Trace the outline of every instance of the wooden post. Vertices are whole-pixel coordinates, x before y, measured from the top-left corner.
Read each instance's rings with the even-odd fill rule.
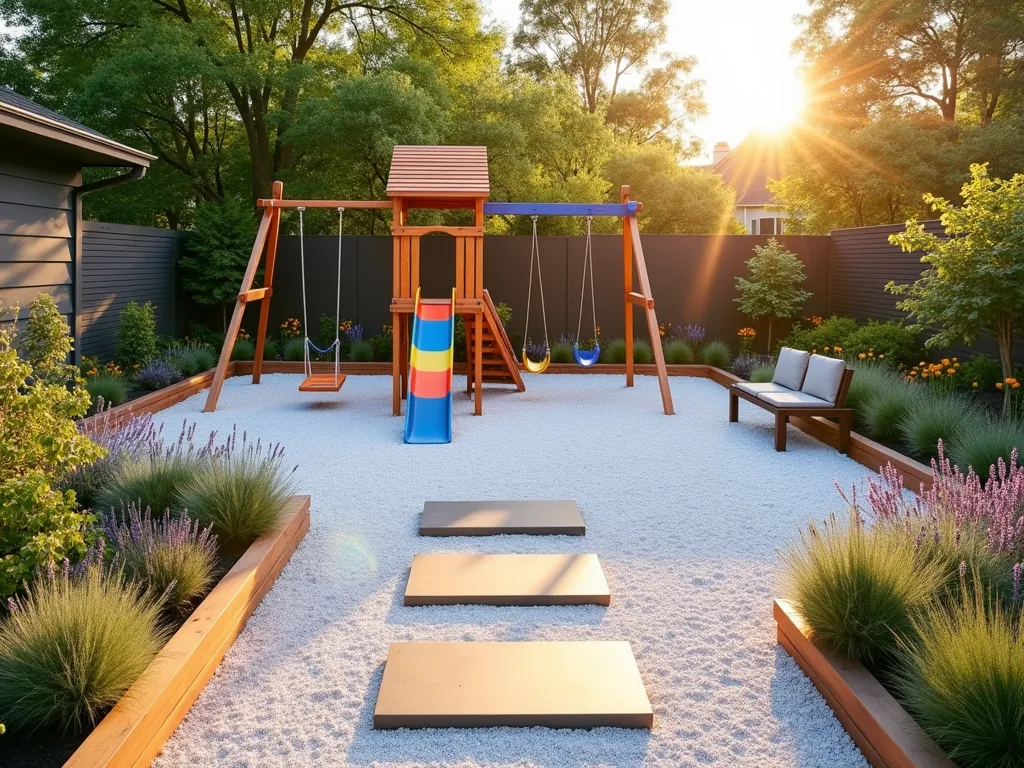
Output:
[[[482,396],[483,382],[482,359],[483,354],[482,350],[483,318],[482,312],[479,312],[474,315],[475,333],[473,362],[474,368],[475,390],[474,406],[475,404],[474,414],[478,416],[482,414]]]
[[[632,291],[633,268],[632,245],[632,236],[631,229],[633,217],[623,217],[624,290],[625,298],[624,302],[625,308],[626,378],[626,387],[634,387],[634,369],[633,346],[634,337],[633,322],[633,306],[627,295]],[[622,185],[620,192],[620,202],[628,203],[630,199],[631,189],[628,185]]]
[[[397,416],[401,416],[401,381],[400,360],[403,353],[401,335],[401,314],[392,312],[392,365],[393,387],[393,415]]]
[[[257,335],[253,366],[252,384],[260,383],[268,322],[273,281],[280,226],[280,209],[273,209],[273,214],[268,235],[264,281],[264,287],[269,290],[262,300]],[[283,183],[276,180],[273,184],[272,199],[279,200],[283,198]]]
[[[215,411],[233,349],[241,323],[246,303],[242,295],[251,289],[255,274],[259,265],[268,236],[273,215],[273,209],[267,208],[264,212],[246,270],[225,338],[216,370],[211,385],[204,411],[209,412]]]

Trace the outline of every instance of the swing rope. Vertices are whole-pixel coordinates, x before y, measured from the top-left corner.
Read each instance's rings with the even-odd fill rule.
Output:
[[[526,313],[526,325],[523,336],[523,346],[521,356],[524,367],[531,373],[541,373],[549,366],[551,356],[546,318],[546,310],[544,294],[542,272],[540,262],[539,243],[537,229],[538,215],[532,215],[532,234],[530,272]],[[533,272],[535,260],[536,261],[541,305],[544,336],[545,356],[542,361],[534,362],[528,358],[526,348],[528,336],[532,294]]]
[[[306,275],[304,249],[304,207],[300,206],[296,209],[299,213],[300,263],[304,340],[304,370],[307,377],[312,376],[311,349],[322,355],[334,351],[334,382],[337,387],[340,375],[340,305],[342,261],[342,244],[344,207],[339,207],[337,274],[336,299],[336,310],[334,327],[335,331],[335,338],[332,344],[322,349],[313,342],[309,335],[306,288]]]
[[[573,347],[574,357],[577,363],[585,367],[592,365],[597,362],[600,354],[600,347],[598,338],[596,316],[596,296],[594,291],[592,239],[592,216],[588,216],[586,220],[586,240],[583,269],[581,280],[581,295],[577,333]],[[581,333],[583,310],[588,274],[591,294],[593,328],[595,345],[593,349],[584,351],[579,348]]]

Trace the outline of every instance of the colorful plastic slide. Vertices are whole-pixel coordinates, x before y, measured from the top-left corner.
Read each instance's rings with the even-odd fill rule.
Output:
[[[412,333],[409,386],[404,439],[405,443],[418,444],[450,443],[452,439],[452,387],[454,348],[454,315],[455,293],[453,289],[451,301],[444,299],[422,299],[417,289],[415,312]]]

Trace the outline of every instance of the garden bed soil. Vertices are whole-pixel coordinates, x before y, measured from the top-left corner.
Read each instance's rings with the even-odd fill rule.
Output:
[[[71,735],[38,732],[22,739],[8,734],[0,738],[0,765],[4,768],[123,768],[149,765],[189,710],[247,620],[277,578],[308,529],[310,497],[295,496],[288,500],[282,527],[257,539],[239,558],[219,558],[217,581],[195,610],[172,624],[176,631],[140,679],[92,731]]]
[[[809,630],[796,610],[786,600],[775,600],[773,613],[778,626],[777,641],[794,659],[812,682],[835,713],[837,718],[874,768],[957,768],[954,764],[920,727],[884,686],[861,664],[812,640]]]

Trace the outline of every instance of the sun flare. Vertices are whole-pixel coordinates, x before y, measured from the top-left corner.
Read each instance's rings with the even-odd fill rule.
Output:
[[[757,92],[757,96],[748,102],[746,114],[749,130],[754,131],[780,134],[801,120],[806,104],[806,95],[802,84],[795,74],[791,77],[774,79]]]

